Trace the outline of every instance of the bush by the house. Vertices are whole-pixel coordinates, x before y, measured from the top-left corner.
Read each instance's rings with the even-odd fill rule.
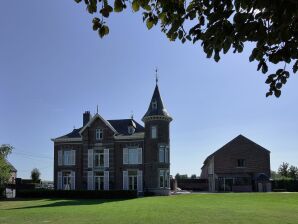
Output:
[[[283,191],[294,192],[298,192],[298,180],[288,179],[280,179],[278,180],[273,180],[272,183],[272,191]]]
[[[136,198],[137,196],[137,192],[135,191],[113,190],[107,191],[94,191],[72,190],[55,190],[39,189],[35,189],[33,190],[17,190],[17,197],[24,198],[55,198],[76,199],[125,199]]]

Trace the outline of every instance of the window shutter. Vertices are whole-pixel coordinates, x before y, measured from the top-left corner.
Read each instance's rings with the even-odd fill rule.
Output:
[[[104,190],[109,190],[109,171],[104,171]]]
[[[93,149],[88,149],[88,168],[93,168]]]
[[[165,162],[168,163],[169,163],[169,147],[166,147],[165,150]]]
[[[123,148],[123,164],[128,164],[128,148]]]
[[[123,190],[128,190],[128,171],[123,171]]]
[[[71,164],[74,165],[76,164],[76,152],[77,151],[73,150],[71,152],[71,161],[72,159]]]
[[[58,166],[62,166],[62,150],[59,150],[58,153]]]
[[[137,183],[137,188],[138,192],[143,192],[143,171],[142,170],[138,170]]]
[[[109,149],[104,149],[104,167],[107,168],[109,167]]]
[[[57,186],[56,186],[58,190],[62,190],[62,173],[63,172],[59,171],[57,177]]]
[[[138,148],[138,164],[142,164],[142,148]]]
[[[90,190],[94,190],[94,184],[93,171],[88,171],[87,184],[87,189]]]
[[[71,171],[71,190],[75,190],[75,172],[73,171]]]

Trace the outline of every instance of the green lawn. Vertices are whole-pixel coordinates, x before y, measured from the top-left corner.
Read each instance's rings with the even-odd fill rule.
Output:
[[[177,223],[182,224],[186,223],[231,224],[235,223],[240,224],[248,223],[273,224],[283,224],[298,223],[298,193],[242,193],[238,194],[234,193],[229,193],[225,194],[201,194],[181,195],[165,197],[148,197],[135,199],[114,201],[110,200],[55,200],[51,199],[33,200],[5,201],[0,201],[0,223],[5,224],[16,223],[14,224],[37,223],[67,223],[71,224],[84,223],[92,224],[97,223],[107,224],[110,223],[134,223],[141,224],[152,223],[156,224],[163,223]]]

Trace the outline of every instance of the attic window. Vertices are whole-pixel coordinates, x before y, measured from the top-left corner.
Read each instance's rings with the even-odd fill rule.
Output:
[[[157,109],[157,102],[158,101],[154,100],[152,102],[152,109],[155,110]]]
[[[133,126],[129,126],[128,129],[128,134],[130,134],[130,135],[134,133],[135,132],[135,128]]]

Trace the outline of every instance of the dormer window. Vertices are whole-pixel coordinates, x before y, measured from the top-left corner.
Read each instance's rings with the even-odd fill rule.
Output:
[[[101,129],[96,129],[96,140],[102,140],[103,136],[103,130]]]
[[[157,102],[158,101],[154,100],[152,102],[152,109],[155,110],[157,109]]]
[[[132,126],[128,126],[128,134],[130,134],[130,135],[134,133],[135,132],[135,128]]]

